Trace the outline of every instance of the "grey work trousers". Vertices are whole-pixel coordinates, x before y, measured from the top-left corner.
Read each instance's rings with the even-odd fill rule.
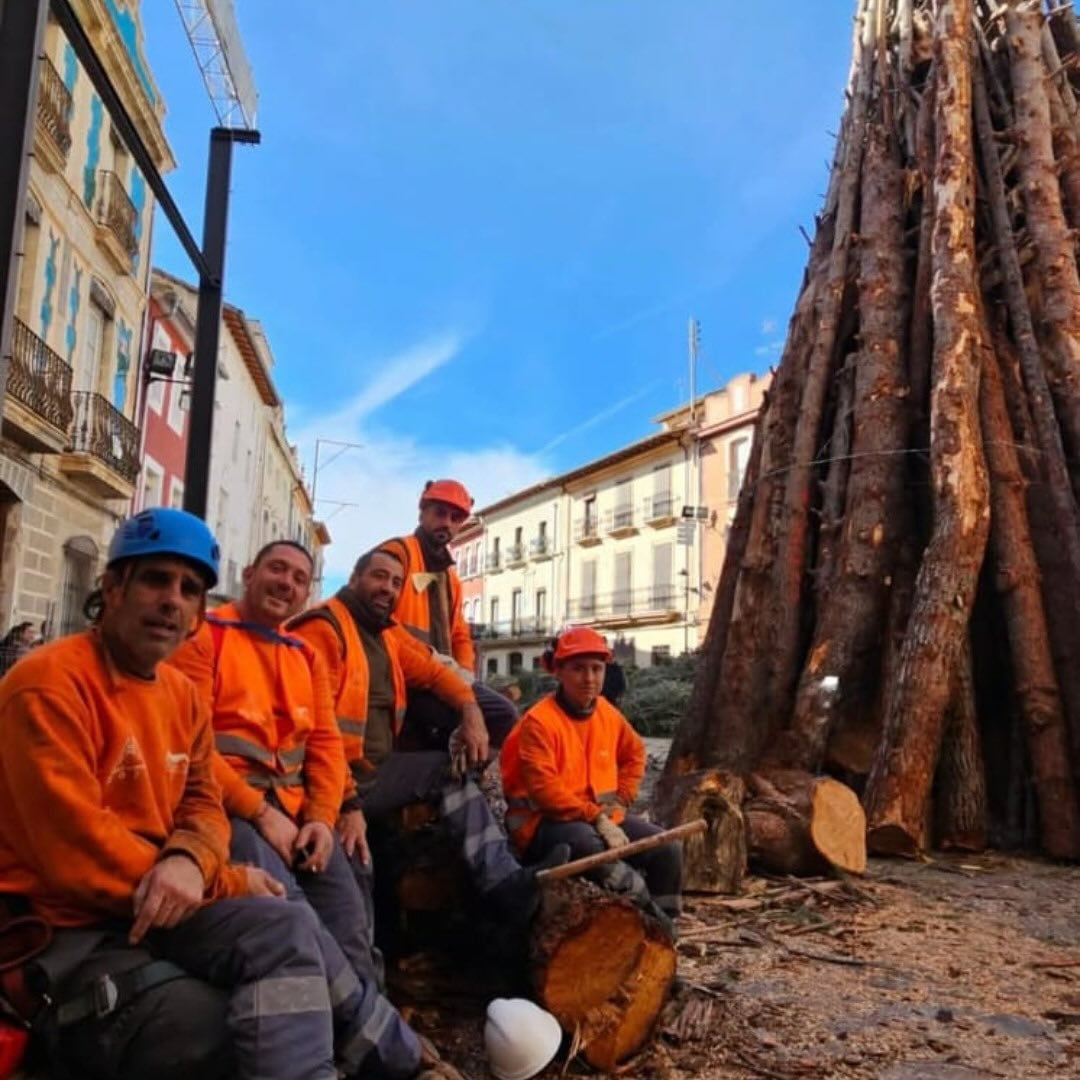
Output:
[[[336,1080],[339,1066],[350,1077],[410,1078],[421,1060],[419,1041],[389,1003],[358,977],[308,905],[272,898],[248,898],[216,900],[173,929],[152,931],[138,950],[128,946],[123,931],[111,935],[52,992],[59,1002],[77,997],[102,975],[128,969],[149,958],[169,960],[191,975],[147,990],[108,1015],[82,1020],[62,1030],[55,1041],[60,1063],[76,1076],[96,1080],[193,1077],[211,1080],[227,1075],[244,1080]]]

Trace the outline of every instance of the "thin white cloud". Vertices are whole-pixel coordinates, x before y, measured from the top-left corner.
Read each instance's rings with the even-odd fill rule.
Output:
[[[554,437],[541,447],[538,453],[541,457],[548,453],[556,447],[600,424],[632,404],[640,400],[655,389],[659,384],[659,380],[655,380],[646,386],[614,403],[578,424]]]
[[[777,319],[769,317],[762,320],[761,327],[761,334],[767,336],[773,334],[777,328]]]

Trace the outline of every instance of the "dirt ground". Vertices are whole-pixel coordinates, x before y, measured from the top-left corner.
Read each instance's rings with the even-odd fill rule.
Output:
[[[619,1071],[622,1076],[672,1080],[684,1078],[881,1078],[885,1080],[974,1080],[985,1077],[1080,1077],[1080,870],[1033,859],[993,855],[936,858],[925,862],[873,861],[865,877],[847,882],[749,879],[743,894],[736,898],[689,897],[681,926],[679,988],[651,1045]],[[462,1001],[456,1007],[422,1010],[413,1019],[438,1039],[448,1057],[471,1077],[487,1077],[482,1054],[482,1012]],[[560,1058],[543,1076],[580,1075],[588,1069]]]

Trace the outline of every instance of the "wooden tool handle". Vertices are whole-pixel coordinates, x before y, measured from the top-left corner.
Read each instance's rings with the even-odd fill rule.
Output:
[[[634,854],[650,850],[664,843],[682,839],[707,830],[707,822],[700,818],[692,821],[630,843],[621,847],[610,849],[575,860],[553,868],[537,871],[536,876],[537,883],[548,883],[576,876],[598,866],[617,861]]]

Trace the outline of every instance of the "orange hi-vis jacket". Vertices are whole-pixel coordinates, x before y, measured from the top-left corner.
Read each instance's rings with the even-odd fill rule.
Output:
[[[182,853],[196,861],[205,880],[207,900],[246,893],[244,869],[228,865],[229,828],[212,770],[213,743],[209,717],[189,680],[162,664],[151,681],[124,674],[110,661],[95,631],[85,631],[32,650],[0,683],[0,892],[23,895],[36,913],[55,926],[77,926],[133,916],[133,894],[141,878],[168,852]]]
[[[645,750],[642,740],[619,710],[601,696],[589,718],[572,718],[560,706],[552,693],[532,706],[507,736],[499,757],[507,809],[505,825],[518,852],[526,851],[542,819],[592,821],[603,811],[616,823],[624,819],[625,808],[633,802],[645,768]]]
[[[369,689],[369,668],[366,654],[354,618],[340,599],[333,597],[296,617],[290,625],[290,633],[305,639],[324,663],[334,697],[337,722],[344,745],[346,761],[351,765],[362,763],[364,756],[364,734],[367,720]],[[388,657],[393,679],[394,735],[399,733],[405,712],[407,686],[428,689],[455,708],[460,708],[474,696],[467,684],[441,663],[402,626],[392,622],[380,635]],[[346,777],[346,790],[349,795],[353,787]]]
[[[334,720],[333,701],[323,662],[303,639],[245,621],[231,602],[209,612],[197,635],[179,649],[170,661],[193,680],[210,708],[217,751],[215,771],[229,814],[250,819],[260,808],[265,791],[273,790],[284,811],[293,818],[335,825],[345,782],[345,765],[341,739]]]
[[[405,579],[393,615],[395,620],[421,642],[431,645],[431,621],[429,597],[427,587],[418,576],[426,572],[423,554],[419,540],[414,534],[386,541],[378,546],[401,555],[405,570]],[[449,619],[452,657],[463,668],[472,673],[475,666],[475,652],[468,623],[463,619],[461,581],[452,564],[446,571],[450,597]]]

